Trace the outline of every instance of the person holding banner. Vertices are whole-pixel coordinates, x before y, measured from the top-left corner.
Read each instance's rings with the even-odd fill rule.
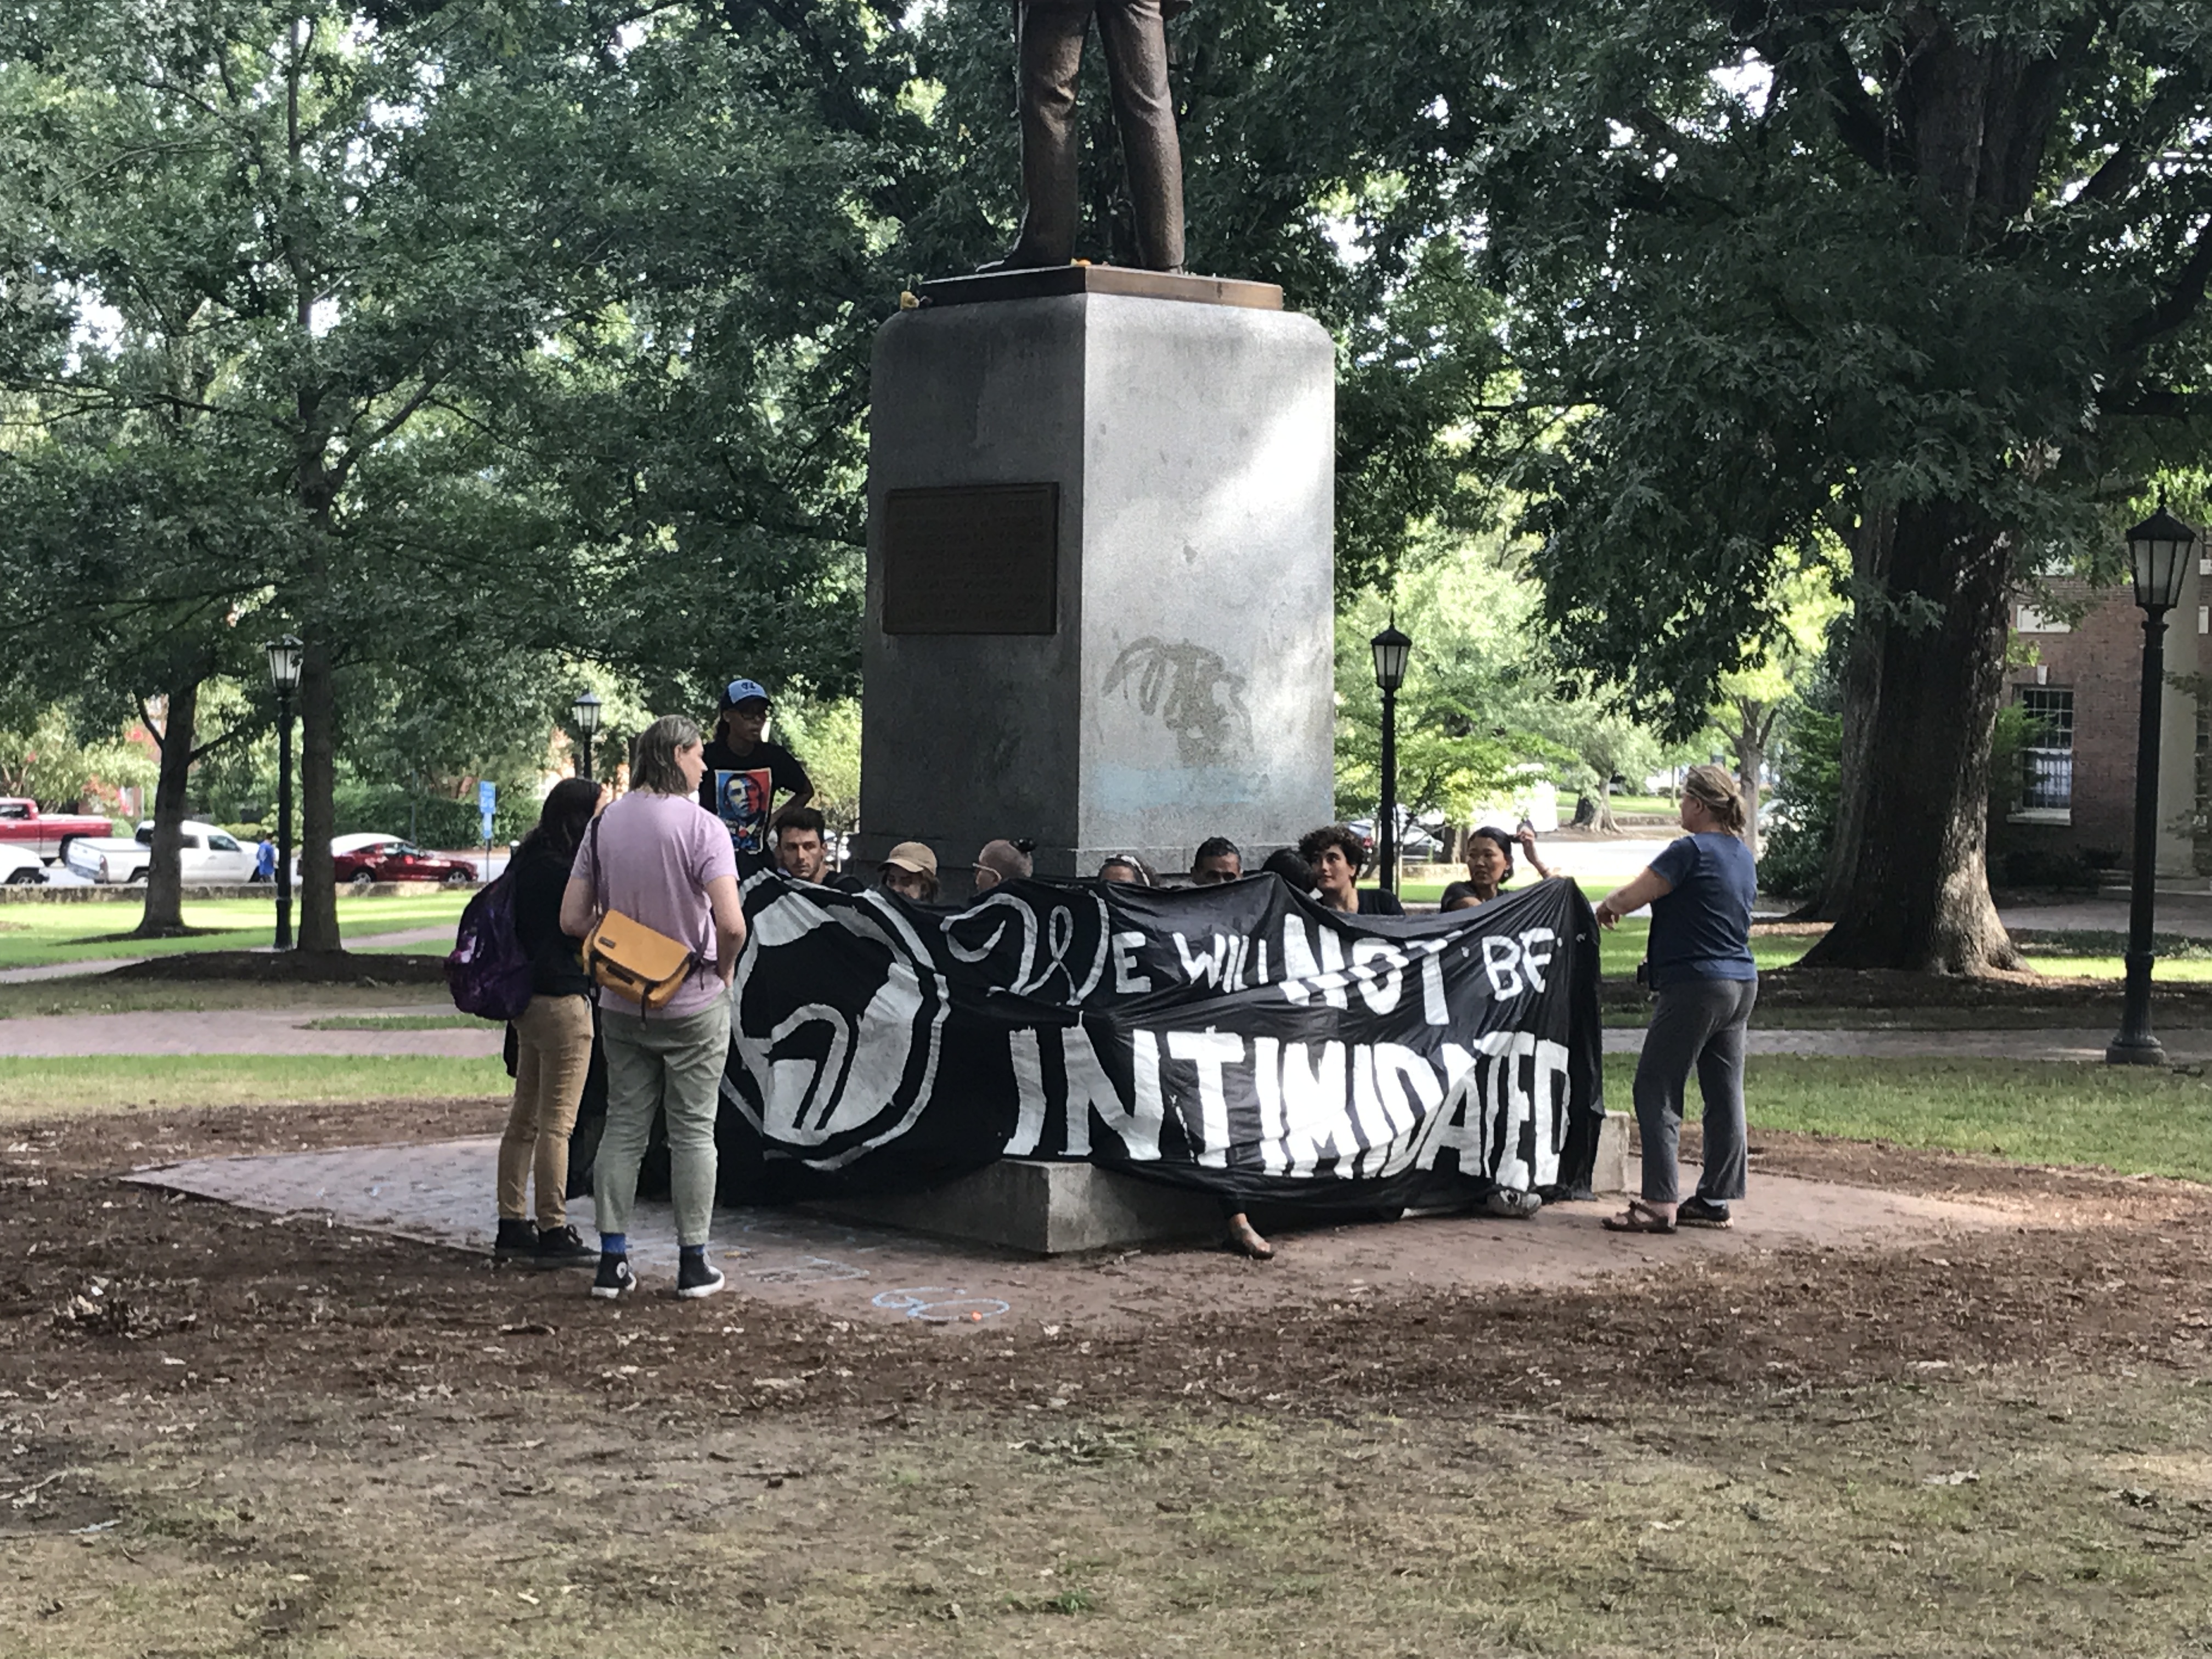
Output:
[[[1237,881],[1244,874],[1241,852],[1235,842],[1226,837],[1216,836],[1201,842],[1194,855],[1189,879],[1192,885],[1201,887]]]
[[[1685,832],[1633,879],[1595,906],[1595,919],[1607,929],[1648,902],[1652,913],[1646,968],[1656,1000],[1635,1075],[1633,1096],[1642,1145],[1642,1196],[1602,1224],[1612,1231],[1666,1234],[1682,1224],[1723,1229],[1730,1225],[1729,1205],[1746,1193],[1747,1129],[1742,1085],[1747,1025],[1757,996],[1757,974],[1748,938],[1756,889],[1754,860],[1741,836],[1747,819],[1735,778],[1717,764],[1692,767],[1682,786],[1680,821]],[[1679,1200],[1678,1144],[1688,1075],[1696,1067],[1704,1105],[1703,1168],[1696,1193]]]
[[[1464,848],[1468,879],[1449,884],[1440,896],[1439,911],[1447,912],[1470,908],[1493,900],[1514,873],[1513,847],[1518,842],[1540,880],[1551,878],[1554,873],[1538,856],[1533,828],[1523,828],[1516,838],[1510,838],[1503,830],[1483,825],[1470,830]]]
[[[1396,895],[1379,888],[1359,889],[1356,884],[1366,861],[1366,850],[1358,836],[1345,824],[1334,824],[1311,830],[1301,838],[1297,850],[1312,871],[1321,903],[1331,908],[1346,913],[1401,916],[1406,913]]]
[[[1031,878],[1034,870],[1031,854],[1034,842],[996,838],[982,846],[972,867],[973,891],[977,896],[1006,882]]]
[[[940,886],[935,853],[925,842],[908,842],[896,844],[885,857],[878,872],[878,884],[917,904],[935,903]]]

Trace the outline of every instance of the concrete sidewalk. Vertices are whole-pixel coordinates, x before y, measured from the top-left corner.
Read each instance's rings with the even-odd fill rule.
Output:
[[[1754,1025],[1748,1034],[1747,1053],[1756,1055],[1796,1055],[1866,1058],[1973,1058],[2052,1061],[2101,1061],[2114,1032],[2111,1028],[1991,1030],[1814,1030],[1762,1029]],[[2171,1060],[2179,1065],[2212,1060],[2212,1030],[2161,1030],[2157,1033]],[[1608,1028],[1604,1034],[1604,1052],[1617,1054],[1640,1054],[1646,1032],[1640,1029]]]
[[[441,1006],[422,1003],[378,1009],[223,1010],[26,1017],[0,1021],[0,1057],[64,1057],[99,1054],[269,1054],[496,1056],[501,1050],[504,1028],[489,1021],[439,1030],[313,1030],[307,1026],[324,1019],[443,1014]],[[1977,1058],[2053,1061],[2101,1061],[2111,1030],[2085,1028],[1984,1030],[1799,1030],[1753,1028],[1748,1046],[1752,1054],[1881,1058]],[[2212,1030],[2161,1030],[2160,1037],[2174,1063],[2212,1062]],[[1640,1054],[1645,1032],[1637,1028],[1607,1028],[1602,1036],[1605,1053]]]
[[[62,1058],[95,1055],[306,1055],[498,1057],[501,1050],[505,1026],[478,1019],[464,1027],[429,1030],[310,1030],[310,1024],[326,1019],[446,1014],[452,1011],[419,1004],[380,1009],[222,1010],[27,1017],[0,1020],[0,1057]]]

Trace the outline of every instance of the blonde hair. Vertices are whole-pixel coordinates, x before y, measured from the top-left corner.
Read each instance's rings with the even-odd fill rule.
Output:
[[[1724,768],[1715,764],[1702,763],[1692,767],[1685,776],[1681,791],[1700,803],[1728,833],[1741,836],[1747,825],[1747,814],[1738,780]]]

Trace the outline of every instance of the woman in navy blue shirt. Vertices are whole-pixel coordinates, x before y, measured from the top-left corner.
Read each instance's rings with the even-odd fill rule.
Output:
[[[1756,888],[1754,860],[1744,842],[1745,808],[1735,779],[1722,768],[1707,764],[1691,768],[1680,795],[1682,836],[1669,844],[1650,866],[1595,907],[1596,920],[1607,928],[1648,902],[1653,911],[1646,963],[1656,1000],[1636,1073],[1633,1095],[1642,1145],[1642,1195],[1603,1224],[1616,1232],[1672,1233],[1679,1224],[1722,1228],[1730,1225],[1729,1204],[1745,1194],[1747,1143],[1742,1078],[1747,1026],[1757,994],[1757,974],[1747,940]],[[1695,1066],[1704,1103],[1704,1168],[1694,1195],[1679,1199],[1677,1151],[1688,1074]]]

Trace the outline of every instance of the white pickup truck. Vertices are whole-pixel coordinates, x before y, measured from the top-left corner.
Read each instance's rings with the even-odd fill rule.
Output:
[[[181,825],[181,878],[187,885],[242,884],[251,879],[255,854],[217,826],[189,819]],[[135,839],[82,838],[70,842],[64,860],[72,872],[97,883],[128,883],[145,880],[150,860],[153,825],[150,820],[140,823]]]

